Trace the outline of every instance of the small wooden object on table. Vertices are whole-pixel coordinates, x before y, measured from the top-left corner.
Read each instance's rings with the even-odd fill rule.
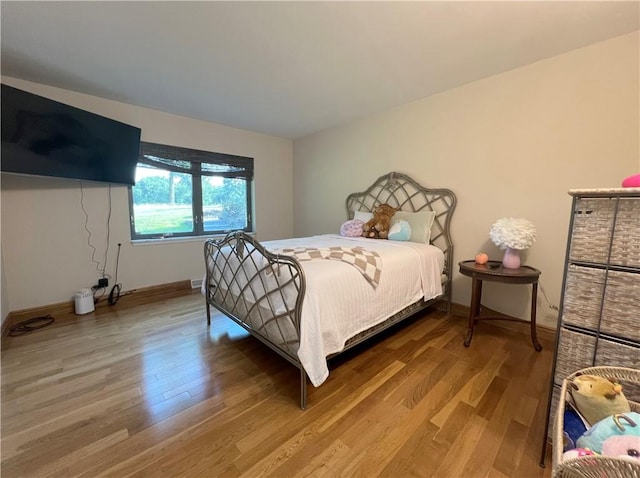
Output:
[[[467,334],[464,343],[465,347],[469,347],[473,336],[474,328],[480,320],[506,320],[522,322],[528,322],[525,320],[507,316],[480,316],[482,289],[483,280],[511,284],[532,284],[531,311],[530,317],[531,339],[536,352],[543,349],[537,339],[536,328],[536,310],[538,281],[541,271],[529,266],[521,266],[516,269],[505,268],[500,261],[490,261],[485,264],[479,264],[472,260],[459,262],[459,270],[462,275],[473,278],[472,291]]]

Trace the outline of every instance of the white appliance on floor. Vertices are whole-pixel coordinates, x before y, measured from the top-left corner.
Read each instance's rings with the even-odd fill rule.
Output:
[[[93,294],[91,290],[86,288],[81,290],[75,294],[75,314],[81,315],[89,313],[95,310],[95,307],[93,299]]]

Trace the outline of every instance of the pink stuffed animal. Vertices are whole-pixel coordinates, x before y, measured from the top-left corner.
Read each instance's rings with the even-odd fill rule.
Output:
[[[588,449],[584,448],[576,448],[567,451],[563,453],[563,461],[565,460],[587,456],[595,456],[594,452]]]
[[[640,437],[628,435],[620,435],[618,436],[612,436],[605,440],[602,445],[602,455],[635,460],[640,460]]]
[[[640,172],[639,174],[633,175],[626,178],[622,181],[622,187],[640,187]]]

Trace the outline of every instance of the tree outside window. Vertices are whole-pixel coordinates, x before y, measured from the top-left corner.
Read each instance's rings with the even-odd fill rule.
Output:
[[[143,142],[136,171],[136,184],[130,189],[131,233],[133,239],[210,235],[237,230],[252,232],[251,197],[251,186],[253,175],[253,159],[244,157]]]

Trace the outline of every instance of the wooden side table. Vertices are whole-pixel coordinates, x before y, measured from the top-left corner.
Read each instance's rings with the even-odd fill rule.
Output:
[[[538,279],[542,272],[530,266],[522,266],[517,269],[511,269],[503,267],[501,261],[490,261],[483,265],[478,264],[473,260],[459,262],[459,272],[463,275],[472,278],[472,292],[467,333],[464,343],[465,347],[469,347],[473,336],[474,328],[480,320],[507,320],[527,323],[528,321],[513,317],[498,317],[480,316],[482,288],[483,281],[490,281],[511,284],[532,284],[531,312],[530,317],[531,338],[535,351],[541,351],[542,347],[537,339],[536,330],[536,310]]]

